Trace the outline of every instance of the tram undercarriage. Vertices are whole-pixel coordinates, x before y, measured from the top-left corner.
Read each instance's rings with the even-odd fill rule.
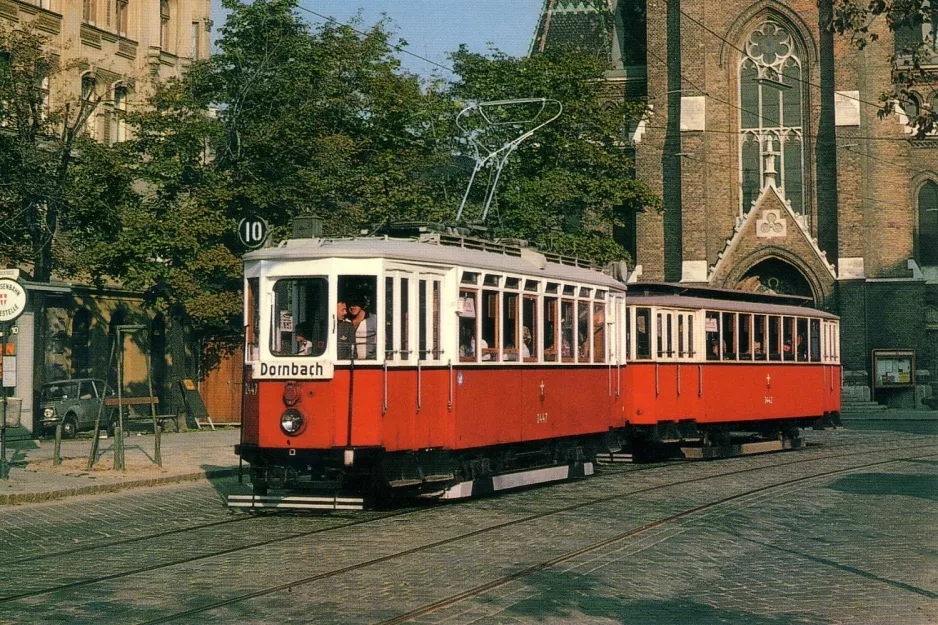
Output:
[[[229,504],[241,507],[323,507],[331,509],[348,509],[347,496],[361,503],[422,498],[447,500],[464,498],[545,483],[585,477],[593,474],[597,462],[644,462],[671,459],[710,459],[803,448],[800,429],[839,425],[839,416],[835,414],[823,417],[747,423],[699,424],[694,420],[662,422],[649,426],[631,426],[601,434],[460,451],[434,449],[389,453],[380,448],[333,449],[329,450],[264,449],[243,444],[235,451],[251,464],[250,479],[256,503],[268,500],[281,503],[267,505]],[[295,493],[303,505],[290,505],[281,501]],[[324,505],[310,505],[302,496],[325,499]],[[282,498],[269,495],[269,490],[290,493]]]

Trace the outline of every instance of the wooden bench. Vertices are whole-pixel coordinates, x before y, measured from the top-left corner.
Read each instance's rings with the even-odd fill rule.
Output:
[[[124,397],[119,399],[115,397],[107,398],[104,401],[105,406],[111,408],[117,408],[121,405],[128,408],[128,412],[124,415],[124,419],[133,422],[151,421],[155,417],[151,414],[133,412],[131,406],[147,406],[159,404],[159,398],[152,396],[145,396],[143,397]],[[165,421],[173,421],[177,433],[179,430],[178,414],[156,414],[155,418],[160,427],[164,429],[164,425]]]

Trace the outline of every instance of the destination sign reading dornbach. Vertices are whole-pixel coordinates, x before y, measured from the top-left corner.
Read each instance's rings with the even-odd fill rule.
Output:
[[[272,379],[331,379],[334,375],[334,363],[330,361],[311,361],[307,359],[299,359],[295,360],[280,360],[273,362],[257,361],[253,363],[253,380]]]

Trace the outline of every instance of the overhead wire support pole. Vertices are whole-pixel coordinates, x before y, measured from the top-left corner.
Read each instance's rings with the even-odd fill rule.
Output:
[[[496,186],[509,157],[520,144],[542,128],[555,120],[562,114],[563,106],[558,100],[547,98],[525,98],[482,102],[470,105],[461,110],[456,119],[456,124],[463,132],[473,147],[475,163],[471,176],[456,216],[456,223],[461,219],[477,174],[484,167],[492,165],[494,169],[493,179],[487,190],[481,218],[484,223],[494,197]],[[525,132],[495,148],[486,145],[483,141],[484,134],[500,127],[532,125]],[[498,111],[504,113],[506,108],[523,106],[532,104],[540,105],[535,113],[524,118],[508,118],[504,120],[494,119],[493,115]],[[468,115],[477,113],[483,122],[483,129],[474,129],[466,126]]]

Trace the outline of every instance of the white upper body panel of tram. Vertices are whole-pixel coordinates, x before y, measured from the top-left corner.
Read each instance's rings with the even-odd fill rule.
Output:
[[[289,239],[277,247],[258,250],[245,254],[245,273],[249,278],[263,272],[275,272],[274,265],[278,262],[288,266],[291,273],[302,273],[302,261],[315,261],[332,258],[351,259],[381,259],[423,265],[446,267],[461,266],[559,281],[582,283],[624,292],[625,284],[596,269],[553,262],[545,255],[531,248],[504,246],[476,242],[477,247],[438,244],[432,236],[422,240],[372,237],[348,239]]]

